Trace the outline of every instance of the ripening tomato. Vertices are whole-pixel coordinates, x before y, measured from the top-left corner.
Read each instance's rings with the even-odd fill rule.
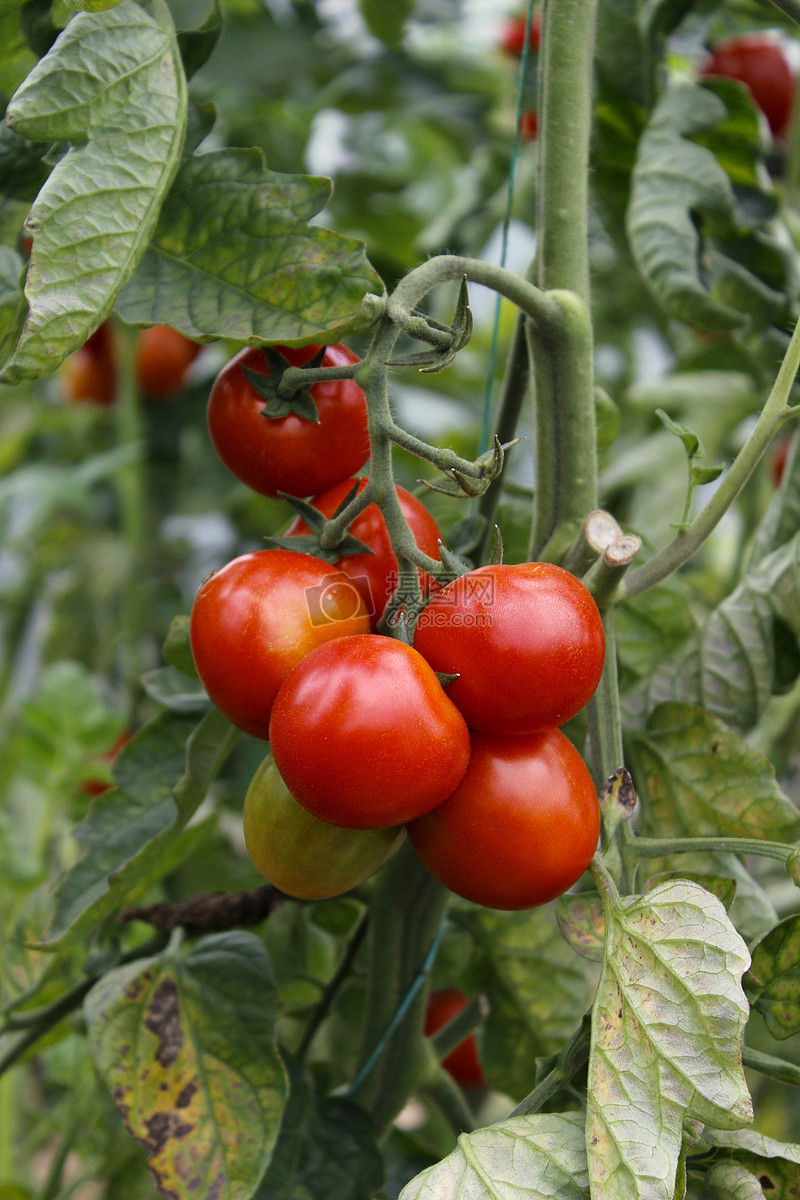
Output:
[[[782,48],[777,41],[758,33],[729,38],[716,44],[701,69],[702,76],[721,76],[736,80],[748,87],[755,102],[764,114],[773,134],[782,134],[787,127],[794,103],[795,78]]]
[[[116,358],[112,331],[108,322],[103,322],[79,349],[67,357],[63,365],[63,386],[65,398],[71,403],[88,402],[108,406],[114,402],[116,391]]]
[[[366,399],[362,390],[352,379],[314,384],[309,392],[317,407],[318,423],[292,413],[275,419],[262,415],[266,403],[243,375],[243,366],[269,377],[271,372],[263,349],[249,347],[235,356],[221,371],[211,389],[208,406],[208,423],[211,439],[220,458],[237,478],[261,494],[274,497],[280,492],[303,497],[317,493],[360,470],[370,453]],[[357,356],[342,344],[327,347],[321,365],[327,367],[359,362]],[[304,366],[321,347],[310,345],[297,349],[274,347],[292,366]]]
[[[602,621],[594,600],[581,582],[564,569],[546,562],[485,566],[461,576],[437,594],[421,614],[416,627],[414,646],[437,672],[458,674],[446,693],[464,715],[470,728],[489,733],[526,734],[545,727],[562,725],[582,709],[595,691],[603,670],[605,643]]]
[[[135,371],[140,390],[146,396],[154,397],[167,396],[180,390],[187,369],[200,352],[201,347],[170,326],[155,325],[144,329],[138,334],[135,350]]]
[[[453,790],[467,768],[470,738],[463,718],[446,695],[434,672],[416,651],[399,640],[373,634],[339,639],[309,653],[284,681],[274,702],[268,735],[273,756],[287,787],[300,804],[320,820],[352,829],[376,829],[400,824],[435,807]]]
[[[475,1033],[471,1033],[441,1061],[442,1067],[460,1084],[465,1087],[485,1087],[486,1081],[478,1054],[476,1038]],[[431,992],[429,996],[425,1016],[424,1033],[429,1036],[450,1022],[468,1004],[468,997],[459,989],[450,987]]]
[[[597,845],[600,828],[599,805],[590,773],[581,757],[563,733],[553,727],[531,735],[506,737],[472,733],[470,762],[462,781],[441,805],[408,825],[408,837],[418,856],[432,874],[455,893],[475,903],[496,909],[517,910],[539,906],[562,894],[577,881],[589,865]]]
[[[520,58],[524,50],[527,26],[527,14],[518,14],[507,19],[501,29],[498,44],[502,52],[510,57]],[[538,13],[534,13],[532,17],[529,39],[529,46],[531,51],[535,52],[539,49],[541,33],[541,21]]]
[[[243,813],[244,839],[248,854],[256,867],[272,885],[288,895],[301,899],[320,900],[340,895],[357,886],[376,872],[398,849],[404,835],[403,827],[375,830],[353,830],[336,827],[319,820],[300,806],[287,789],[272,758],[269,754],[255,772],[246,795]]]
[[[325,562],[312,556],[279,549],[257,551],[238,557],[204,581],[195,600],[190,619],[190,641],[196,668],[211,701],[238,727],[256,737],[267,739],[272,702],[283,680],[308,652],[326,642],[368,632],[369,619],[359,592],[346,580],[339,579]]]
[[[351,524],[350,533],[371,548],[372,552],[345,556],[335,561],[335,567],[347,574],[362,593],[375,629],[398,582],[398,565],[380,509],[373,502]],[[425,506],[406,489],[396,487],[399,503],[418,547],[430,556],[438,560],[441,535],[435,521]],[[313,499],[312,504],[326,516],[331,517],[356,483],[360,493],[367,484],[367,480],[347,479],[335,485]],[[308,525],[298,516],[287,530],[287,535],[292,536],[308,533]],[[424,594],[431,589],[433,582],[430,576],[420,571],[420,582]]]

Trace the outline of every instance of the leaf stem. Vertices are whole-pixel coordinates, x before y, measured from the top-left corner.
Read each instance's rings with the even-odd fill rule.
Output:
[[[555,1065],[533,1090],[509,1115],[511,1117],[529,1115],[538,1112],[548,1101],[568,1084],[575,1073],[587,1063],[589,1056],[591,1029],[591,1015],[586,1013],[580,1026],[569,1042],[561,1051]]]
[[[749,478],[780,425],[785,421],[800,414],[800,406],[788,407],[788,400],[800,362],[800,321],[794,331],[774,384],[754,429],[706,506],[685,530],[680,530],[672,541],[648,561],[627,576],[621,589],[620,598],[638,595],[666,577],[691,557],[704,542],[731,506]]]
[[[330,1010],[334,998],[351,971],[356,957],[366,935],[370,912],[364,911],[351,935],[333,975],[325,986],[320,999],[309,1020],[296,1054],[297,1062],[303,1062],[318,1030]]]
[[[634,837],[627,844],[625,853],[640,858],[658,858],[680,853],[710,852],[714,853],[751,854],[775,859],[786,863],[799,850],[796,845],[743,837],[708,836],[692,838],[670,838],[658,839],[642,837]]]
[[[800,1087],[800,1066],[777,1057],[760,1052],[744,1045],[742,1053],[742,1061],[744,1066],[785,1083]]]

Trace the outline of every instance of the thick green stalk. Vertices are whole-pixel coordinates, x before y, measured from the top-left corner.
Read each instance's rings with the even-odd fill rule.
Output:
[[[426,1073],[428,1049],[422,1035],[427,988],[422,984],[396,1027],[392,1025],[415,984],[422,981],[421,974],[440,927],[449,899],[449,891],[429,874],[414,853],[409,843],[405,844],[380,875],[373,897],[367,941],[368,975],[367,1001],[363,1021],[360,1069],[353,1097],[370,1115],[379,1137],[387,1132],[392,1121]]]
[[[540,58],[539,131],[540,179],[537,228],[539,242],[536,264],[537,281],[541,290],[565,289],[575,293],[589,306],[588,202],[589,149],[592,115],[592,78],[596,0],[545,0]]]

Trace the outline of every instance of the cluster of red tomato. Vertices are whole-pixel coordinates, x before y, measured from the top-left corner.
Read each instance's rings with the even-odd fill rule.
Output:
[[[328,563],[315,556],[282,548],[256,551],[235,559],[203,582],[193,606],[189,630],[197,671],[211,699],[241,730],[269,741],[271,753],[250,784],[244,811],[245,841],[255,865],[281,890],[308,899],[339,894],[368,877],[396,850],[404,826],[419,857],[450,889],[478,903],[499,908],[524,908],[545,902],[573,885],[593,856],[599,832],[599,808],[591,777],[579,754],[558,728],[587,704],[604,668],[604,633],[598,610],[582,583],[556,565],[534,563],[488,566],[469,572],[436,591],[417,623],[414,646],[374,631],[397,580],[397,567],[380,510],[372,503],[353,522],[349,531],[369,548]],[[314,384],[300,406],[315,403],[317,420],[291,411],[265,417],[277,394],[277,376],[289,364],[340,365],[358,360],[342,345],[326,349],[244,350],[223,369],[212,387],[208,408],[209,430],[220,457],[237,477],[262,494],[316,495],[311,503],[328,516],[362,482],[351,478],[370,455],[365,396],[351,378]],[[420,548],[438,557],[439,531],[420,501],[401,491],[402,505]],[[458,677],[444,688],[436,672]],[[296,519],[288,534],[301,534],[305,525]]]
[[[142,330],[137,337],[135,352],[135,371],[139,391],[146,397],[165,397],[177,392],[182,385],[186,371],[201,350],[200,346],[169,326],[156,325]],[[66,399],[72,403],[91,402],[106,406],[112,404],[116,394],[118,367],[113,332],[108,322],[103,322],[82,346],[67,358],[63,367],[63,388]]]

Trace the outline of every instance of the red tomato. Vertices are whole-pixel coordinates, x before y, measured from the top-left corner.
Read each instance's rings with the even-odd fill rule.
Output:
[[[782,482],[791,442],[789,438],[785,438],[777,444],[771,453],[769,459],[769,468],[772,481],[774,487],[778,488]]]
[[[507,19],[501,29],[498,45],[502,52],[509,56],[518,58],[522,56],[524,48],[527,25],[527,16],[523,14],[518,14]],[[539,49],[541,33],[541,26],[539,14],[534,12],[532,19],[529,40],[530,50],[535,52]]]
[[[511,910],[531,908],[550,901],[570,888],[588,867],[596,849],[600,827],[599,804],[588,768],[567,738],[556,728],[525,736],[507,737],[472,733],[470,764],[460,784],[442,804],[406,827],[411,843],[428,870],[451,890],[470,901],[492,908]]]
[[[443,1059],[441,1064],[458,1083],[466,1087],[485,1087],[486,1081],[478,1055],[475,1033],[471,1033]],[[430,993],[426,1011],[424,1029],[425,1035],[431,1035],[450,1022],[468,1004],[468,997],[457,988],[446,988]]]
[[[369,631],[369,619],[358,591],[347,581],[344,586],[324,561],[308,555],[278,549],[257,551],[238,557],[208,578],[199,589],[190,617],[190,642],[197,670],[211,700],[236,726],[256,737],[267,739],[271,706],[282,681],[307,653],[324,642]]]
[[[132,733],[128,731],[122,731],[115,740],[109,749],[100,757],[102,761],[110,765],[114,762],[121,749],[131,740]],[[105,779],[97,777],[92,777],[85,780],[81,785],[81,791],[90,796],[98,796],[109,790],[112,785]]]
[[[89,402],[107,406],[113,403],[116,391],[116,376],[115,353],[112,331],[108,322],[103,322],[79,349],[67,357],[62,368],[65,399],[71,403]]]
[[[520,122],[520,135],[523,140],[536,140],[538,133],[538,113],[534,110],[525,110],[521,113]]]
[[[459,707],[471,729],[500,734],[524,734],[565,723],[585,706],[595,690],[604,668],[605,640],[601,617],[592,597],[580,581],[560,567],[547,563],[483,566],[455,580],[436,595],[418,619],[413,645],[437,672],[457,673],[459,677],[447,688],[448,697]]]
[[[363,391],[351,380],[317,383],[309,390],[318,410],[319,423],[291,414],[277,419],[261,415],[266,403],[243,375],[242,366],[269,376],[270,370],[263,349],[249,347],[238,354],[222,369],[211,389],[208,406],[208,422],[211,439],[220,458],[236,477],[259,493],[275,497],[281,492],[304,497],[317,493],[358,471],[370,454],[366,400]],[[321,366],[337,366],[358,362],[358,357],[342,344],[327,347]],[[275,348],[293,366],[303,366],[321,348],[311,344],[300,349]]]
[[[721,76],[737,80],[748,87],[755,102],[765,115],[773,134],[782,134],[789,122],[794,101],[795,79],[781,46],[777,41],[759,34],[751,34],[731,38],[716,44],[701,70],[702,76]]]
[[[330,642],[307,655],[282,684],[273,706],[269,735],[274,760],[290,792],[309,813],[330,824],[357,829],[381,828],[401,824],[441,803],[461,779],[469,759],[469,735],[462,716],[447,697],[434,672],[414,649],[395,639],[373,634]]]
[[[200,352],[201,347],[170,326],[155,325],[141,331],[138,336],[135,351],[135,370],[139,387],[144,395],[155,397],[169,395],[181,389],[186,370]]]
[[[336,560],[335,567],[345,572],[359,589],[372,618],[372,628],[376,628],[384,609],[398,582],[398,565],[380,509],[373,502],[351,524],[350,533],[370,547],[373,552],[346,556]],[[397,492],[401,508],[419,549],[438,560],[441,535],[435,521],[425,506],[404,488],[398,487]],[[332,516],[357,481],[350,478],[335,485],[313,499],[312,504],[328,517]],[[309,533],[308,525],[298,516],[286,532],[291,536]],[[433,582],[430,576],[420,571],[420,581],[424,593],[431,589]],[[368,484],[366,479],[358,481],[359,493]]]

